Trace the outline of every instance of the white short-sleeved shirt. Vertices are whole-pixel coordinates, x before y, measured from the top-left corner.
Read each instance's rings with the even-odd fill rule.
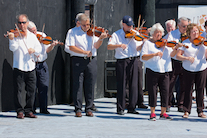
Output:
[[[38,59],[35,55],[35,61],[38,62],[42,62],[46,60],[47,58],[47,52],[46,51],[47,49],[51,44],[46,45],[42,43],[40,43],[42,47],[42,49],[39,55],[38,54]],[[46,37],[46,34],[41,32],[37,32],[37,34],[39,34],[43,36],[44,37]]]
[[[153,44],[151,41],[147,40],[143,45],[141,53],[141,61],[145,63],[145,67],[150,69],[155,72],[163,73],[172,71],[171,57],[170,54],[173,50],[172,48],[167,47],[163,48],[165,47],[157,48],[154,42]],[[156,53],[158,52],[163,52],[163,56],[160,58],[159,56],[155,56],[152,58],[148,60],[144,60],[143,61],[142,56],[146,54],[151,54]],[[164,53],[163,51],[164,48]]]
[[[176,41],[177,44],[180,40],[181,34],[182,33],[178,30],[180,29],[175,29],[177,30],[172,31],[162,38],[169,40],[167,41]],[[178,60],[176,58],[176,54],[173,58],[172,56],[173,59]],[[168,35],[169,35],[169,36],[168,37]]]
[[[70,54],[70,55],[74,55],[73,51],[70,51],[69,46],[69,39],[73,32],[71,31],[75,28],[78,28],[76,27],[73,28],[68,30],[65,41],[65,50],[64,48],[65,52],[66,52]]]
[[[187,48],[181,47],[180,50],[184,51],[183,56],[190,57],[194,57],[195,60],[194,61],[191,65],[191,62],[188,60],[184,60],[182,64],[183,68],[186,70],[193,72],[201,71],[206,69],[207,68],[207,64],[205,55],[205,51],[207,48],[202,44],[198,46],[195,46],[195,45],[191,43],[189,39],[188,39],[182,42],[186,45],[190,47],[186,49]]]
[[[141,45],[144,42],[142,41],[138,41],[133,38],[125,38],[125,33],[123,29],[119,29],[119,30],[113,33],[111,38],[109,40],[108,45],[110,44],[114,45],[119,44],[124,44],[128,45],[126,49],[123,50],[122,48],[116,48],[115,51],[115,58],[118,59],[122,59],[132,57],[139,56],[140,54],[141,53],[136,50],[136,47]],[[138,32],[137,33],[138,35]]]
[[[67,46],[75,46],[83,50],[87,51],[91,51],[92,48],[92,56],[97,56],[97,51],[95,47],[94,48],[94,43],[96,43],[99,39],[99,38],[95,36],[91,36],[87,35],[87,32],[85,32],[80,28],[82,27],[75,27],[75,29],[74,27],[70,33],[69,31],[69,38],[66,38],[68,42]],[[82,54],[73,52],[72,51],[70,52],[71,56],[76,56],[83,57],[87,56],[86,54]]]
[[[35,34],[34,34],[27,30],[27,36],[22,38],[20,37],[14,38],[13,40],[9,40],[9,48],[13,53],[13,68],[16,68],[22,71],[31,71],[35,69],[35,66],[34,55],[38,56],[40,53],[42,48],[41,45],[38,40]],[[31,48],[35,50],[35,53],[31,54],[31,56],[28,52],[28,49]],[[25,45],[26,43],[26,47]]]

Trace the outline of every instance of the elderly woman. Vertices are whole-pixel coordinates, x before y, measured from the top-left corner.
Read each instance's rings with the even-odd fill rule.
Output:
[[[203,105],[204,105],[203,101],[204,93],[204,89],[206,81],[206,70],[207,66],[206,57],[207,48],[201,43],[202,44],[195,44],[195,39],[199,37],[200,32],[199,27],[195,24],[189,24],[187,27],[187,35],[189,39],[183,41],[183,45],[184,44],[190,47],[187,49],[183,48],[180,48],[177,54],[177,59],[183,61],[182,65],[184,69],[184,80],[185,84],[184,85],[185,91],[184,104],[184,108],[183,108],[185,112],[183,116],[184,118],[188,118],[189,115],[191,111],[192,99],[192,91],[193,85],[195,82],[196,97],[197,109],[198,117],[205,118],[207,117],[203,113]]]
[[[176,45],[176,47],[172,48],[166,46],[158,47],[155,43],[156,41],[161,39],[164,34],[164,30],[160,23],[157,23],[153,25],[149,34],[153,37],[145,42],[142,49],[141,54],[141,59],[144,63],[145,62],[147,83],[149,96],[149,105],[151,109],[151,111],[150,120],[151,120],[155,121],[156,119],[155,109],[157,102],[157,88],[158,86],[160,90],[161,100],[161,110],[160,119],[167,119],[172,120],[172,118],[166,114],[166,108],[168,104],[169,82],[169,76],[168,72],[172,71],[171,58],[172,57],[176,55],[178,47],[182,44]]]

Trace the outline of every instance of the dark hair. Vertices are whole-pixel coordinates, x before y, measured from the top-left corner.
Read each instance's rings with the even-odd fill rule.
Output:
[[[206,19],[204,26],[205,28],[207,25],[207,21]]]

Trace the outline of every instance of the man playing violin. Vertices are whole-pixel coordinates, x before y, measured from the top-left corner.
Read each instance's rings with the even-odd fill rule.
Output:
[[[76,26],[73,28],[68,30],[66,38],[69,38],[69,35],[73,33],[70,32],[75,28],[79,27],[81,25],[79,19],[78,21],[79,16],[83,15],[83,13],[78,13],[76,16],[75,20]],[[72,51],[70,51],[68,44],[69,46],[69,39],[66,39],[65,42],[65,49],[64,49],[66,53],[70,53],[68,54],[73,55]],[[92,110],[94,111],[98,111],[97,107],[96,109],[94,102],[93,105]],[[71,77],[72,75],[72,68],[70,71]],[[72,103],[69,105],[74,105],[74,104],[73,100]],[[74,82],[71,81],[70,83],[72,84]],[[71,93],[72,96],[70,97],[73,97],[73,93]]]
[[[75,106],[76,117],[82,117],[82,90],[84,91],[85,101],[86,103],[85,108],[86,116],[93,117],[92,109],[93,105],[94,97],[94,86],[96,81],[97,71],[97,59],[96,57],[97,53],[97,49],[102,45],[103,39],[107,37],[107,33],[103,32],[100,36],[100,37],[93,36],[89,36],[88,37],[87,32],[90,28],[90,19],[87,15],[83,14],[78,17],[78,21],[79,21],[81,25],[80,26],[75,28],[67,35],[66,40],[68,39],[68,45],[71,52],[72,72],[72,77],[73,83],[72,83],[74,107]]]
[[[115,58],[117,59],[116,66],[117,87],[117,114],[122,115],[124,115],[125,106],[126,86],[127,82],[129,85],[129,104],[127,108],[129,113],[136,114],[140,114],[134,109],[136,108],[137,100],[138,86],[137,88],[138,80],[138,58],[139,54],[138,50],[140,50],[141,49],[142,41],[137,41],[133,38],[125,38],[125,34],[130,33],[132,29],[134,24],[132,18],[129,16],[124,16],[122,22],[122,24],[123,28],[113,33],[112,36],[109,41],[107,46],[108,50],[115,50]]]
[[[14,33],[8,33],[9,39],[9,48],[13,53],[13,73],[14,85],[15,103],[17,115],[17,118],[22,119],[25,117],[33,118],[37,118],[37,116],[33,114],[32,109],[33,111],[33,107],[35,96],[35,92],[36,80],[35,67],[34,56],[38,56],[41,50],[41,46],[36,36],[32,33],[27,30],[27,27],[29,22],[28,18],[26,14],[22,14],[17,17],[19,29],[23,31],[25,35],[24,36],[20,35],[19,37],[14,37]],[[25,84],[26,96],[26,105],[24,106],[25,101],[23,101],[22,90],[24,86],[23,84]]]
[[[169,93],[170,99],[168,101],[168,108],[172,107],[171,106],[171,100],[173,92],[173,89],[177,78],[179,75],[180,83],[180,89],[178,95],[178,103],[177,101],[178,106],[178,110],[179,112],[183,112],[184,93],[184,89],[183,84],[184,83],[183,78],[183,74],[182,61],[179,61],[175,56],[173,57],[172,58],[172,73],[170,73],[170,82]],[[188,23],[188,19],[185,17],[180,17],[178,20],[178,29],[171,31],[171,33],[166,35],[164,38],[168,40],[166,41],[176,41],[181,47],[182,38],[183,34],[186,34],[186,31]]]
[[[53,41],[52,44],[48,44],[48,45],[41,43],[41,47],[42,47],[41,53],[37,56],[35,57],[36,67],[36,75],[37,81],[36,86],[38,93],[39,101],[40,113],[46,114],[50,114],[50,113],[47,109],[47,96],[49,84],[49,74],[48,67],[46,61],[47,57],[47,53],[49,53],[58,43],[57,39],[56,41]],[[46,37],[46,34],[42,32],[37,31],[36,25],[31,21],[29,21],[28,28],[28,30],[36,35],[39,34],[43,37]],[[35,100],[33,112],[36,113],[36,97]]]

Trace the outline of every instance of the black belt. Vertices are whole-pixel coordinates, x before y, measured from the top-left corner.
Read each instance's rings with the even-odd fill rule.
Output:
[[[117,59],[119,60],[123,60],[127,59],[132,60],[139,57],[140,56],[136,56],[134,57],[130,57],[122,59]]]
[[[40,64],[45,62],[47,60],[45,60],[41,62],[35,62],[36,64]]]
[[[76,58],[85,59],[85,60],[89,59],[93,58],[91,59],[95,58],[95,56],[89,57],[85,56],[85,57],[73,56],[71,57],[74,58],[72,57]]]

